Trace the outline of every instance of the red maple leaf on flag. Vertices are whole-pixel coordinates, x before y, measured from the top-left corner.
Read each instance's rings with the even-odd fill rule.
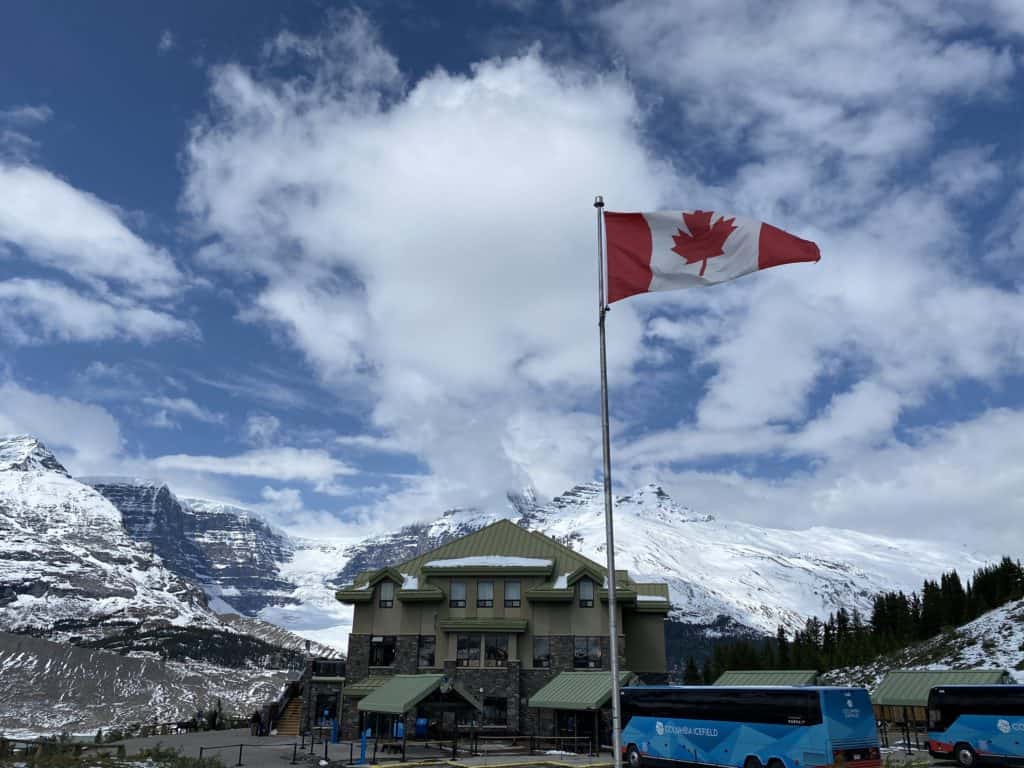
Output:
[[[675,245],[670,249],[684,258],[687,264],[702,263],[699,275],[704,276],[708,259],[724,254],[723,247],[728,237],[737,228],[733,225],[734,219],[720,218],[711,226],[712,212],[698,210],[691,213],[682,213],[689,235],[680,228],[673,237]]]

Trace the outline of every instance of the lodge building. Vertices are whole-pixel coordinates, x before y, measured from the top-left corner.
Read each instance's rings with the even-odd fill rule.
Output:
[[[341,715],[343,737],[352,737],[367,726],[383,735],[399,719],[411,730],[417,719],[442,733],[466,724],[513,733],[549,735],[565,729],[596,734],[604,726],[601,714],[610,697],[607,569],[550,538],[504,520],[406,561],[363,574],[337,592],[337,600],[354,606]],[[617,571],[618,651],[622,682],[664,682],[666,670],[664,621],[670,607],[666,583],[636,583],[626,571]]]

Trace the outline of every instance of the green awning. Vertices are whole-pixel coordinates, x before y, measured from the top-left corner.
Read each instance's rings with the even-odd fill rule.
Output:
[[[818,673],[814,670],[727,670],[714,682],[714,686],[809,686],[816,685],[818,681]]]
[[[562,672],[530,698],[528,706],[532,708],[571,710],[596,710],[607,704],[611,699],[612,679],[609,671],[580,671],[578,672]],[[627,685],[637,678],[630,671],[619,671],[620,685]]]
[[[364,711],[394,714],[403,714],[414,708],[418,703],[441,687],[445,675],[439,674],[417,674],[413,675],[395,675],[382,685],[359,701],[357,707],[359,711]]]
[[[392,676],[372,676],[360,681],[346,686],[343,690],[344,697],[355,698],[366,696],[389,681]]]
[[[1003,684],[1009,681],[1009,673],[1003,669],[976,669],[936,671],[929,670],[895,671],[889,672],[872,694],[872,703],[881,706],[907,706],[926,707],[929,691],[933,686],[962,684],[975,685],[992,685]]]

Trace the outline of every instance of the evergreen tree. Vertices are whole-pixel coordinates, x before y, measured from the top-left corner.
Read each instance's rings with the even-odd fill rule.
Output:
[[[687,660],[683,675],[683,682],[687,685],[697,685],[701,684],[703,680],[701,673],[692,655]]]

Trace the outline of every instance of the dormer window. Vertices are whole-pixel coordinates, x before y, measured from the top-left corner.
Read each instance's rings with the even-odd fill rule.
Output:
[[[579,605],[582,608],[589,608],[594,606],[594,582],[588,579],[583,579],[578,583]]]
[[[379,588],[379,608],[392,608],[394,603],[395,585],[392,581],[385,580],[380,583]]]

